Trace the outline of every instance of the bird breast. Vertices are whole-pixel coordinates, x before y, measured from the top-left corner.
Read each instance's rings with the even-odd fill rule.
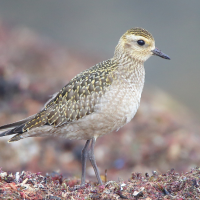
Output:
[[[104,97],[102,99],[99,110],[104,116],[104,121],[106,120],[111,122],[110,126],[113,127],[111,131],[116,130],[117,130],[127,123],[131,121],[132,117],[133,118],[137,111],[140,103],[141,94],[143,89],[144,81],[144,76],[138,78],[135,73],[134,75],[129,77],[121,75],[112,85],[109,91],[106,92]]]
[[[110,132],[117,130],[123,126],[127,123],[133,118],[136,113],[140,103],[141,94],[143,89],[144,81],[144,68],[142,67],[139,71],[135,71],[132,73],[117,73],[117,78],[113,81],[111,86],[101,98],[99,103],[95,107],[95,112],[78,122],[77,121],[77,126],[85,133],[79,134],[81,135],[87,137],[83,139],[89,139],[93,136],[98,137]]]

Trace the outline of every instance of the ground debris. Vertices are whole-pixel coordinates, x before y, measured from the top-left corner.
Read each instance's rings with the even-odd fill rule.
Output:
[[[76,187],[80,184],[80,180],[76,178],[68,180],[61,175],[52,175],[44,176],[39,173],[24,172],[20,173],[10,174],[1,170],[0,173],[0,199],[31,199],[29,200],[37,199],[53,199],[57,200],[68,199],[135,199],[184,199],[190,198],[191,199],[197,199],[200,195],[199,183],[200,181],[200,168],[195,168],[190,171],[182,174],[176,173],[174,169],[170,170],[166,173],[161,175],[157,173],[153,174],[149,177],[143,176],[139,173],[133,173],[128,181],[120,182],[110,181],[104,185],[100,186],[93,182],[88,182],[84,187]],[[16,182],[16,175],[19,176]]]

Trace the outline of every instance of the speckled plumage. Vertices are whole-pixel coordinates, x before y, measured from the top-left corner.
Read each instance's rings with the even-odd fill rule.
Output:
[[[127,61],[127,69],[124,68],[116,70],[118,66],[118,61],[113,59],[102,62],[87,70],[78,75],[73,79],[51,100],[44,107],[34,118],[25,123],[23,127],[20,127],[22,133],[20,133],[12,138],[11,141],[15,141],[24,137],[33,136],[61,136],[70,139],[89,139],[95,135],[95,137],[108,133],[116,129],[118,129],[130,120],[134,115],[138,107],[143,86],[144,80],[144,69],[142,65],[138,68],[134,68],[133,61]]]
[[[46,104],[43,110],[24,126],[23,131],[26,131],[32,128],[41,126],[40,124],[36,124],[37,122],[50,125],[57,127],[61,126],[65,124],[79,120],[88,115],[94,112],[94,107],[98,102],[100,98],[105,92],[108,88],[111,83],[113,78],[110,74],[114,69],[116,67],[116,63],[115,63],[110,60],[102,62],[87,70],[78,75],[74,78],[64,87],[62,89],[52,100]]]
[[[125,38],[127,34],[133,34],[137,36],[141,36],[145,38],[153,41],[154,39],[151,33],[150,33],[146,30],[142,28],[134,28],[130,29],[126,32],[127,33],[122,36]]]
[[[8,141],[13,142],[27,137],[40,136],[58,136],[70,139],[83,139],[87,140],[83,153],[83,166],[82,185],[85,181],[85,159],[88,153],[99,183],[102,183],[98,171],[93,154],[94,142],[98,137],[111,132],[120,128],[130,121],[134,116],[138,109],[145,78],[144,62],[152,55],[157,55],[164,58],[169,59],[169,57],[156,48],[153,37],[147,30],[140,28],[134,28],[129,30],[121,37],[115,50],[114,57],[108,60],[102,62],[82,72],[75,77],[46,103],[43,109],[37,114],[19,122],[2,126],[0,129],[13,128],[0,134],[1,136],[17,134]],[[88,144],[92,139],[91,150],[89,153],[86,152]]]

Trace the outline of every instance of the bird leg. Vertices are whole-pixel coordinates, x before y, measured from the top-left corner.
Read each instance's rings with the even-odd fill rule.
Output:
[[[92,165],[97,178],[99,184],[102,185],[103,185],[102,180],[101,180],[99,171],[96,164],[94,153],[94,148],[96,140],[95,138],[90,139],[92,140],[90,148],[88,152],[89,159],[91,163],[91,165]]]
[[[96,142],[95,138],[93,138],[91,139],[86,141],[84,148],[83,148],[81,157],[82,161],[82,170],[81,185],[82,187],[85,183],[86,166],[87,159],[89,156],[89,159],[93,168],[99,184],[102,185],[103,185],[102,181],[100,177],[99,171],[97,167],[94,155],[94,152],[95,140]],[[90,144],[90,148],[88,149],[89,144]],[[91,141],[91,145],[90,143]]]
[[[82,174],[81,181],[81,185],[84,185],[85,184],[85,180],[86,168],[86,163],[88,155],[88,146],[90,142],[90,140],[87,140],[84,147],[82,151],[81,157],[82,163]]]

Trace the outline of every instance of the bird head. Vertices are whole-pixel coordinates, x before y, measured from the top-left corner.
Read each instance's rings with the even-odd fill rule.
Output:
[[[132,58],[143,62],[147,60],[150,56],[155,55],[165,59],[170,59],[166,54],[162,53],[159,49],[155,47],[155,42],[153,36],[147,30],[140,28],[131,28],[133,29],[129,29],[126,33],[122,35],[116,48],[116,52],[119,51],[124,51],[127,56]]]

